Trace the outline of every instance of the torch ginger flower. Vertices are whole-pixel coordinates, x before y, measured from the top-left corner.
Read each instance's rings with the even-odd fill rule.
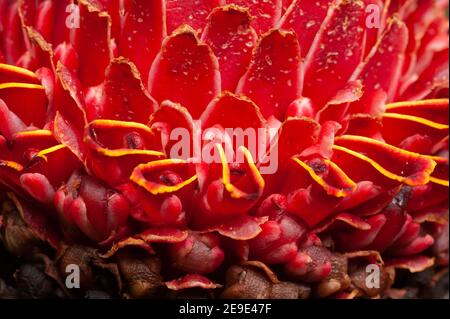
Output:
[[[207,0],[195,5],[189,0],[66,0],[18,1],[0,0],[0,189],[6,202],[15,204],[25,225],[34,235],[54,248],[70,245],[84,245],[97,248],[101,257],[123,266],[122,256],[133,246],[153,256],[169,290],[196,288],[217,289],[226,284],[224,296],[251,297],[249,281],[220,281],[220,270],[257,269],[262,275],[251,275],[263,281],[268,296],[307,296],[301,285],[308,284],[319,297],[374,296],[389,288],[391,270],[401,268],[417,273],[437,263],[448,267],[448,247],[443,247],[443,238],[448,237],[448,22],[443,13],[449,1],[341,0]],[[383,269],[384,287],[370,293],[360,287],[351,269],[375,263]],[[0,224],[2,239],[10,243],[15,240],[7,209]],[[244,136],[238,144],[229,129],[239,130]],[[293,283],[279,283],[277,276],[290,279]],[[186,133],[182,149],[177,138]]]

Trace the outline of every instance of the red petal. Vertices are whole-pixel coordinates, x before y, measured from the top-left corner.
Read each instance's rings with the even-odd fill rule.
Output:
[[[81,164],[71,152],[62,145],[58,145],[56,141],[53,137],[50,131],[30,131],[16,134],[11,142],[12,148],[2,152],[1,160],[10,163],[6,167],[13,168],[12,163],[18,164],[23,168],[18,172],[22,173],[38,173],[46,177],[50,182],[54,188],[58,188],[63,182],[67,181],[74,170],[80,168]],[[60,163],[65,163],[65,165],[56,171],[54,168],[60,166]]]
[[[176,268],[187,273],[207,274],[215,271],[224,262],[224,253],[220,246],[219,247],[220,241],[218,235],[210,234],[191,234],[185,241],[168,246],[173,265]]]
[[[97,119],[107,119],[143,123],[148,123],[151,114],[156,110],[157,106],[156,101],[148,94],[141,81],[139,73],[134,65],[124,58],[119,58],[112,61],[110,65],[106,71],[105,80],[101,87],[92,91],[92,96],[87,95],[87,112],[88,122]]]
[[[181,104],[187,108],[194,118],[198,118],[211,100],[220,92],[220,76],[218,63],[210,48],[206,45],[200,43],[194,30],[189,27],[185,26],[178,29],[169,37],[164,42],[162,50],[154,62],[150,72],[149,81],[149,92],[160,102],[167,100]]]
[[[308,53],[313,42],[327,15],[330,15],[335,8],[331,6],[332,0],[290,0],[292,2],[282,18],[279,24],[282,29],[290,29],[296,32],[302,52],[306,56]]]
[[[371,116],[367,114],[354,114],[349,117],[347,127],[344,134],[358,136],[362,136],[381,141],[384,141],[381,133],[382,127],[382,122],[380,118]]]
[[[419,254],[423,252],[434,244],[434,240],[432,236],[430,235],[426,235],[422,237],[418,237],[415,239],[410,243],[404,246],[398,246],[394,248],[389,250],[389,253],[395,256],[413,256]]]
[[[255,205],[262,195],[265,185],[265,183],[258,169],[255,165],[249,151],[243,147],[239,148],[237,153],[238,163],[228,163],[223,147],[219,144],[215,144],[215,154],[220,156],[221,163],[216,163],[201,165],[198,166],[199,183],[201,195],[200,203],[202,214],[193,215],[196,219],[194,223],[201,229],[229,220],[232,217],[241,216],[245,214]],[[206,166],[206,172],[200,171]]]
[[[384,251],[395,242],[404,229],[404,226],[407,220],[407,216],[405,212],[405,208],[393,203],[391,203],[381,214],[386,217],[386,222],[371,244],[367,247],[371,250],[374,250],[382,252]],[[404,206],[407,203],[403,203]]]
[[[11,141],[14,134],[25,130],[27,127],[17,115],[10,111],[6,104],[0,98],[0,134],[4,136],[7,140]]]
[[[306,149],[317,144],[321,128],[319,124],[313,120],[305,117],[300,118],[288,118],[283,124],[279,130],[276,142],[261,165],[265,167],[267,162],[274,161],[278,164],[278,169],[275,174],[265,176],[267,183],[266,193],[270,194],[271,193],[279,192],[285,178],[289,172],[287,167],[292,156],[301,154]]]
[[[318,142],[319,134],[321,128],[318,123],[307,118],[290,118],[281,126],[277,144],[280,162],[281,164],[288,160],[294,155],[301,154],[304,150]]]
[[[20,181],[22,186],[32,197],[40,202],[48,205],[52,205],[55,193],[55,190],[48,180],[44,175],[37,173],[26,173],[20,176]]]
[[[410,147],[412,148],[415,146],[411,146],[411,138],[419,136],[426,138],[428,147],[423,147],[419,150],[425,153],[429,154],[433,153],[434,146],[441,142],[449,133],[449,126],[446,124],[442,124],[414,116],[395,113],[384,113],[382,119],[382,131],[383,137],[387,143],[398,146],[402,148]]]
[[[7,63],[14,64],[19,58],[25,50],[25,46],[23,36],[23,32],[21,24],[21,21],[18,10],[20,4],[17,2],[13,2],[11,3],[5,4],[6,9],[2,8],[5,12],[0,13],[2,17],[3,21],[3,32],[2,36],[5,39],[3,43],[4,46],[3,49]]]
[[[241,97],[228,92],[225,92],[210,104],[202,115],[201,120],[202,128],[205,129],[210,128],[216,125],[220,125],[223,129],[230,128],[241,128],[244,130],[248,128],[252,128],[257,129],[265,127],[265,120],[262,116],[258,107],[250,100],[244,97]],[[232,116],[238,113],[240,117]]]
[[[352,1],[344,0],[336,9],[328,20],[326,25],[317,36],[318,38],[311,49],[305,61],[305,75],[303,95],[312,99],[317,107],[322,108],[339,90],[343,89],[355,69],[360,63],[362,59],[363,49],[363,43],[366,26],[366,21],[365,4],[361,1]],[[328,89],[323,90],[324,86]]]
[[[325,232],[336,225],[337,224],[342,224],[342,223],[351,227],[360,230],[369,230],[372,226],[366,222],[361,218],[357,216],[351,214],[345,213],[340,213],[332,218],[329,222],[319,228],[315,229],[314,232],[319,233]]]
[[[2,83],[0,86],[0,99],[2,99],[13,113],[17,115],[27,126],[34,126],[39,128],[43,128],[46,122],[47,110],[48,106],[47,97],[43,86],[37,84],[15,83]],[[29,103],[29,101],[33,101],[33,103]]]
[[[156,139],[153,132],[146,126],[141,124],[129,122],[120,122],[108,120],[96,120],[88,125],[85,133],[84,140],[89,150],[87,165],[92,172],[98,177],[106,181],[112,186],[116,186],[127,181],[136,165],[156,160],[164,156]]]
[[[341,136],[336,139],[335,151],[340,151],[351,152],[353,156],[363,159],[382,174],[391,179],[412,186],[422,185],[428,183],[430,174],[434,171],[436,164],[432,159],[418,154],[409,152],[369,138],[353,136]],[[350,177],[352,173],[348,169]],[[358,177],[356,180],[359,181]]]
[[[144,240],[130,237],[116,243],[104,254],[101,256],[104,258],[110,258],[114,256],[120,250],[124,248],[131,247],[137,247],[143,249],[149,253],[150,254],[155,254],[155,253],[151,246],[147,244]]]
[[[408,39],[407,29],[403,22],[394,17],[390,22],[385,33],[382,37],[377,46],[375,46],[365,62],[363,62],[352,76],[352,80],[360,79],[364,85],[365,91],[362,98],[351,106],[350,112],[354,114],[357,113],[367,113],[371,115],[378,115],[380,111],[378,101],[380,95],[387,94],[386,99],[391,102],[395,97],[403,64],[405,51]]]
[[[86,146],[83,142],[82,134],[75,127],[72,123],[64,119],[62,115],[58,112],[55,117],[53,124],[53,130],[55,137],[59,142],[67,147],[74,155],[78,157],[81,162],[84,162],[86,158]]]
[[[273,115],[280,120],[284,119],[288,106],[301,95],[302,80],[301,73],[301,57],[300,48],[296,37],[293,33],[277,30],[273,30],[262,37],[256,49],[249,68],[247,72],[241,80],[237,89],[237,93],[243,93],[252,99],[261,109],[263,115],[267,118]]]
[[[40,84],[35,73],[28,70],[11,65],[5,64],[0,64],[0,84],[8,82],[21,83]]]
[[[208,18],[208,22],[202,36],[202,40],[211,47],[219,62],[222,81],[222,91],[227,90],[234,91],[238,84],[239,80],[245,72],[250,63],[253,50],[257,40],[257,36],[253,28],[250,27],[251,18],[248,13],[239,7],[231,6],[216,8]]]
[[[192,27],[196,30],[201,30],[204,26],[207,18],[211,11],[216,7],[222,4],[222,0],[205,0],[198,2],[193,5],[192,0],[166,0],[167,24],[167,30],[169,35],[176,29],[182,25],[186,24]]]
[[[350,179],[336,165],[329,161],[318,160],[314,161],[304,162],[299,159],[295,158],[287,180],[284,186],[284,193],[289,194],[288,199],[288,211],[294,214],[307,222],[309,226],[315,226],[326,218],[338,205],[344,198],[350,195],[356,188],[356,184]]]
[[[354,102],[358,100],[362,97],[363,93],[363,87],[360,81],[350,81],[340,90],[336,94],[323,108],[318,111],[316,115],[316,119],[321,123],[328,121],[335,121],[339,123],[345,123],[345,117],[349,108],[350,103]]]
[[[41,5],[36,14],[35,20],[35,24],[37,29],[45,38],[48,42],[52,43],[54,47],[61,43],[65,41],[69,38],[70,29],[66,27],[67,15],[67,8],[70,3],[72,3],[71,0],[64,0],[60,1],[47,1],[41,2]]]
[[[341,128],[340,124],[334,121],[325,122],[321,127],[321,130],[317,144],[308,148],[301,153],[301,156],[305,158],[307,157],[316,156],[323,158],[330,159],[333,153],[332,148],[336,134]]]
[[[67,8],[73,2],[69,0],[63,0],[59,1],[40,1],[40,3],[32,1],[22,1],[21,10],[23,21],[26,26],[35,27],[38,32],[50,43],[52,43],[55,47],[62,42],[69,38],[70,28],[66,27],[67,13],[68,13]]]
[[[343,250],[350,251],[364,249],[370,245],[377,236],[383,227],[386,223],[387,219],[384,215],[375,215],[367,220],[367,222],[372,227],[368,230],[358,230],[347,233],[336,234],[334,238],[338,247]]]
[[[448,89],[449,85],[449,50],[447,49],[439,53],[434,57],[433,61],[420,76],[406,91],[401,98],[403,100],[420,100],[427,97],[429,95],[436,89]]]
[[[85,110],[85,98],[82,86],[77,76],[72,71],[62,64],[58,63],[56,70],[57,79],[54,90],[54,102],[55,112],[59,112],[63,117],[63,118],[70,119],[72,125],[77,129],[77,133],[81,135],[83,134],[85,126],[87,122]]]
[[[128,5],[125,7],[122,31],[119,41],[119,55],[129,58],[137,67],[140,72],[143,83],[147,83],[149,71],[153,61],[160,49],[164,37],[166,33],[165,26],[165,22],[164,1],[160,0],[134,0],[128,1]]]
[[[85,87],[97,85],[103,81],[105,70],[110,63],[112,57],[111,46],[111,18],[106,12],[102,12],[100,8],[94,5],[92,1],[84,0],[79,0],[80,14],[80,28],[74,28],[72,31],[72,44],[77,52],[79,60],[79,75],[81,81]]]
[[[259,109],[252,101],[244,97],[240,97],[228,92],[225,92],[211,102],[200,119],[203,132],[207,132],[210,128],[223,130],[223,134],[227,134],[231,141],[233,150],[243,146],[247,148],[251,153],[256,162],[262,160],[268,148],[268,132],[266,129],[266,122]],[[251,137],[247,140],[243,140],[243,136],[248,133]],[[239,113],[239,118],[234,115]]]
[[[449,124],[449,99],[435,99],[433,100],[412,101],[408,102],[401,102],[389,104],[386,107],[387,113],[394,113],[407,115],[421,118],[438,123],[443,124]]]
[[[133,183],[137,187],[139,202],[135,203],[144,211],[140,220],[148,223],[153,226],[161,226],[182,227],[186,227],[186,209],[189,204],[189,199],[197,183],[197,176],[195,173],[193,165],[182,160],[168,159],[169,160],[155,161],[140,165],[135,168],[130,178]]]
[[[252,25],[259,34],[263,33],[274,27],[281,17],[282,9],[282,0],[268,0],[260,2],[256,2],[251,0],[226,0],[227,4],[233,3],[238,5],[249,9],[251,14],[255,19]]]
[[[178,158],[186,160],[192,157],[192,151],[194,148],[193,140],[194,134],[194,122],[188,110],[180,105],[168,101],[164,101],[156,112],[151,115],[149,127],[160,135],[161,144],[166,154],[171,158]],[[187,134],[180,137],[182,138],[188,135],[190,140],[190,149],[191,153],[184,157],[177,154],[173,154],[174,146],[177,144],[178,140],[174,140],[170,137],[176,130],[180,130],[180,133],[185,133]],[[183,142],[187,142],[182,139]]]

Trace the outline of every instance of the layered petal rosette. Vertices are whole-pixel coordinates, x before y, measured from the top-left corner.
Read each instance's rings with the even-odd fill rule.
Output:
[[[448,21],[444,14],[449,1],[297,0],[211,0],[205,1],[149,0],[0,0],[0,200],[3,204],[0,220],[0,236],[6,248],[18,256],[53,251],[47,262],[60,269],[69,261],[82,265],[88,283],[95,267],[109,270],[118,281],[116,296],[148,297],[183,295],[201,289],[225,298],[306,298],[310,296],[341,298],[384,296],[394,282],[396,269],[419,272],[431,267],[448,267],[448,111]],[[368,266],[379,267],[381,284],[376,290],[364,285],[364,274]]]

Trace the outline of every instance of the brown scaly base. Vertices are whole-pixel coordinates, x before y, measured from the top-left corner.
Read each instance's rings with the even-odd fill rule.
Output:
[[[57,275],[48,263],[49,259],[44,256],[38,257],[35,262],[28,262],[16,258],[4,250],[4,246],[0,244],[0,299],[61,299],[70,298],[93,299],[105,299],[132,298],[129,294],[121,295],[117,286],[117,281],[111,269],[90,274],[94,280],[86,290],[76,292],[68,291],[58,283]],[[417,274],[412,274],[406,271],[397,273],[397,278],[394,286],[383,294],[382,298],[403,299],[449,299],[449,280],[448,269],[441,269],[436,267]],[[134,265],[135,278],[130,280],[127,288],[137,294],[147,295],[156,298],[196,298],[239,297],[239,289],[236,285],[233,289],[222,289],[221,293],[215,294],[204,290],[194,289],[178,292],[172,292],[166,289],[156,288],[154,278],[147,278],[147,285],[145,281],[145,274],[139,271],[139,266]],[[310,296],[310,291],[308,287],[290,283],[283,283],[271,290],[273,295],[261,297],[276,298],[292,298],[295,290],[299,298],[306,298]],[[261,273],[253,268],[246,268],[245,277],[241,284],[247,280],[246,284],[259,286],[264,285],[268,282]],[[243,267],[234,266],[229,272],[242,276]],[[249,292],[242,291],[243,295]]]
[[[395,275],[390,271],[386,271],[382,278],[382,288],[374,292],[364,288],[364,270],[354,263],[348,263],[347,259],[336,255],[334,261],[333,271],[327,284],[313,285],[294,283],[286,279],[279,280],[271,271],[259,264],[231,265],[219,272],[227,275],[213,278],[216,282],[224,284],[222,288],[211,290],[196,289],[170,290],[163,282],[163,278],[173,277],[173,274],[166,274],[159,258],[142,251],[129,248],[119,251],[112,261],[101,258],[95,249],[84,246],[61,247],[56,253],[37,240],[11,205],[4,205],[1,217],[0,230],[0,299],[54,299],[67,298],[90,299],[143,298],[160,298],[168,299],[179,298],[288,299],[302,299],[328,297],[335,284],[345,285],[346,291],[351,293],[339,297],[356,298],[383,298],[404,299],[419,298],[448,299],[449,283],[448,269],[436,267],[417,274],[411,274],[406,271],[397,271]],[[67,289],[65,283],[66,267],[71,264],[80,265],[80,289]]]

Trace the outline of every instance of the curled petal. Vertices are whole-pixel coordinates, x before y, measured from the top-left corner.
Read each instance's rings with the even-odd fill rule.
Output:
[[[145,240],[130,237],[120,241],[114,244],[105,254],[101,255],[101,257],[106,258],[110,258],[114,256],[121,250],[128,247],[136,247],[140,248],[144,250],[151,255],[155,253],[151,246],[144,241]]]
[[[143,240],[148,243],[178,243],[183,241],[187,239],[188,235],[189,235],[187,231],[178,230],[178,229],[165,228],[159,229],[149,229],[145,231],[137,236]]]
[[[430,235],[426,235],[422,237],[418,237],[408,244],[404,246],[398,246],[388,251],[392,254],[396,256],[413,256],[421,253],[430,247],[434,244],[434,240],[432,236]]]
[[[144,214],[143,219],[152,225],[157,226],[183,226],[186,221],[186,207],[189,194],[192,192],[197,182],[197,176],[192,165],[182,160],[168,159],[170,160],[155,161],[137,166],[131,175],[130,179],[137,187],[139,202],[134,203],[143,208]]]
[[[289,118],[281,127],[278,134],[278,140],[276,146],[278,151],[278,155],[281,164],[289,159],[293,156],[301,154],[304,150],[314,145],[316,145],[319,139],[321,128],[319,124],[313,120],[306,118]]]
[[[385,140],[389,144],[401,146],[408,145],[408,138],[419,135],[426,137],[429,145],[429,150],[422,148],[422,151],[426,150],[426,153],[432,153],[434,146],[437,144],[449,134],[449,126],[446,124],[442,124],[418,117],[414,116],[395,113],[385,113],[382,118],[382,133]],[[395,130],[396,134],[392,134],[393,130]]]
[[[194,216],[199,219],[194,222],[202,228],[206,225],[220,223],[228,219],[232,216],[239,216],[248,212],[257,202],[262,195],[264,189],[265,183],[258,169],[255,165],[249,151],[243,147],[239,148],[237,155],[239,159],[236,163],[228,163],[225,152],[220,144],[215,144],[215,150],[219,157],[221,164],[217,163],[213,163],[204,171],[205,165],[199,165],[197,170],[199,175],[199,183],[201,195],[202,212],[201,216]]]
[[[448,125],[449,121],[448,115],[449,115],[449,99],[433,99],[431,100],[412,101],[406,102],[400,102],[388,104],[386,108],[387,113],[394,113],[407,115],[422,118],[434,122]]]
[[[296,215],[307,222],[308,226],[315,226],[326,218],[338,205],[344,198],[350,195],[356,188],[356,184],[336,165],[330,161],[323,161],[319,160],[307,162],[302,161],[295,157],[290,175],[284,186],[284,193],[288,194],[288,211]]]
[[[369,138],[353,136],[343,136],[336,138],[334,149],[340,152],[345,152],[361,159],[365,161],[371,165],[383,175],[393,180],[412,186],[422,185],[428,183],[430,174],[434,171],[436,164],[432,159],[420,155],[416,153],[409,152]],[[364,156],[357,152],[365,154]]]
[[[192,275],[187,275],[181,278],[164,283],[168,289],[176,291],[180,290],[196,288],[207,289],[217,289],[222,287],[222,286],[213,282],[204,276],[191,274]]]
[[[37,200],[43,203],[52,205],[55,193],[55,190],[48,180],[44,175],[38,173],[32,174],[34,173],[28,173],[21,175],[20,180],[22,187],[33,197]]]
[[[55,112],[59,112],[63,118],[71,120],[71,125],[76,129],[76,133],[81,136],[87,123],[84,90],[75,72],[59,62],[56,68],[56,76],[58,80],[55,84],[54,93],[54,100]]]
[[[263,217],[259,218],[247,216],[240,216],[233,219],[229,222],[225,223],[213,228],[208,229],[206,232],[212,232],[216,231],[223,236],[234,240],[245,241],[250,240],[258,236],[262,232],[262,228],[268,219]]]
[[[331,252],[325,248],[320,246],[312,246],[300,250],[295,258],[286,264],[284,268],[289,275],[297,279],[307,282],[314,282],[322,280],[329,276],[332,270],[331,258],[332,258]]]
[[[418,256],[409,257],[401,258],[397,258],[386,261],[386,266],[395,268],[400,269],[406,269],[413,273],[421,272],[433,266],[435,262],[434,258],[430,258],[425,256],[420,255]]]
[[[161,148],[160,147],[153,132],[145,125],[131,122],[123,122],[108,120],[96,120],[88,125],[86,129],[84,140],[89,149],[89,154],[87,160],[88,167],[99,177],[111,184],[115,185],[126,182],[130,176],[136,165],[158,159],[165,155],[157,150]]]

